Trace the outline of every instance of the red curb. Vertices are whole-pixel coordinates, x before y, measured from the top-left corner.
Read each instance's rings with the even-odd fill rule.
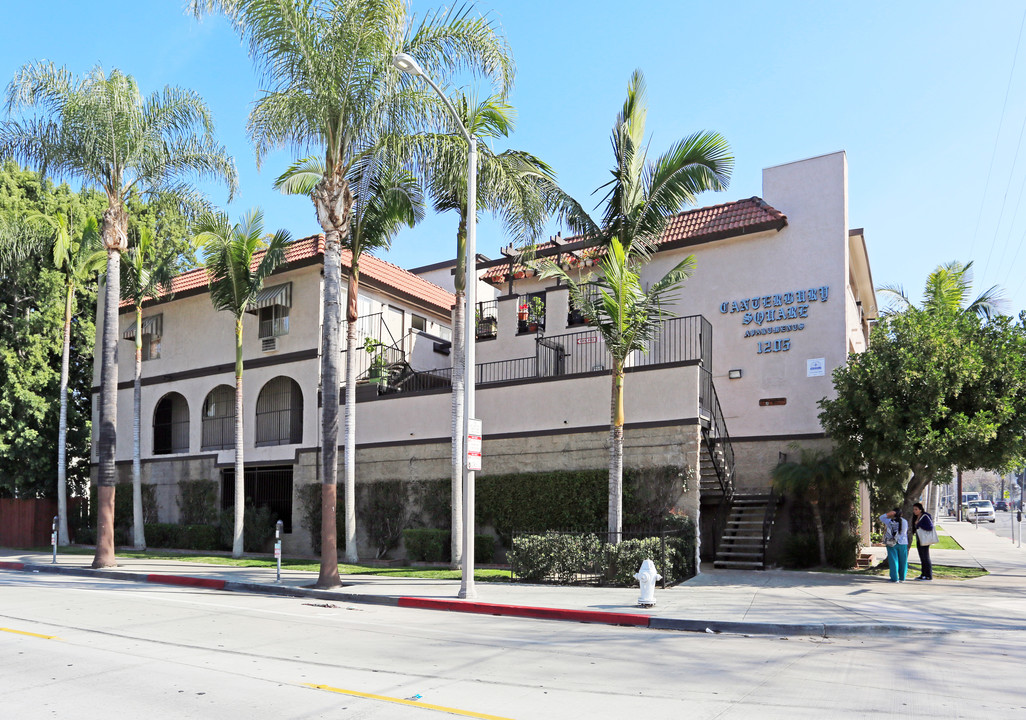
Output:
[[[223,590],[227,581],[219,579],[200,578],[170,575],[148,574],[145,581],[155,583],[199,587]]]
[[[22,570],[26,567],[24,563],[16,562],[10,562],[4,561],[0,563],[0,569],[15,570]]]
[[[507,616],[595,623],[648,627],[651,618],[647,615],[596,611],[577,610],[471,602],[456,600],[445,600],[411,597],[399,597],[398,606],[403,607]]]

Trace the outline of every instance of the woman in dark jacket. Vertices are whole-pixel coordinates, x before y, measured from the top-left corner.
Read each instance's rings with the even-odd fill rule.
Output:
[[[918,529],[929,531],[934,529],[932,517],[926,512],[922,504],[917,502],[913,506],[913,534],[916,538],[916,544],[921,564],[921,575],[916,580],[928,581],[932,580],[932,565],[930,555],[930,546],[922,543],[917,534]]]

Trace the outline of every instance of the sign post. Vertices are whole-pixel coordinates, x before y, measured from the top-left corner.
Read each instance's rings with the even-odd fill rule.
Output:
[[[53,516],[51,540],[53,557],[52,555],[52,564],[57,564],[57,554],[58,536],[57,532],[58,516]]]
[[[276,577],[276,583],[281,583],[281,564],[282,546],[281,535],[283,527],[283,521],[278,520],[275,529],[275,538],[274,553],[276,561],[277,570]]]

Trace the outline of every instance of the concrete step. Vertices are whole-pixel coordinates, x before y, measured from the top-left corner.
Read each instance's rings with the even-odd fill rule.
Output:
[[[761,562],[727,561],[716,560],[714,563],[714,568],[729,569],[740,569],[763,570],[765,565]]]

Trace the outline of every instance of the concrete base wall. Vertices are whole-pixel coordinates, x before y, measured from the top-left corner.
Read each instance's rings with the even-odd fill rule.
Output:
[[[604,469],[609,466],[609,431],[594,431],[559,434],[544,434],[488,439],[484,441],[482,475],[580,469]],[[624,469],[638,469],[676,466],[686,468],[685,489],[676,502],[676,508],[699,522],[699,426],[686,424],[662,427],[627,428],[624,437]],[[393,480],[436,480],[451,477],[451,449],[447,443],[430,442],[357,448],[357,484]],[[215,456],[172,457],[142,463],[142,481],[156,487],[159,521],[175,523],[179,521],[177,482],[181,480],[220,480],[222,466],[217,465]],[[303,487],[320,482],[320,452],[314,448],[297,451],[293,464],[293,531],[283,537],[283,552],[294,555],[310,555],[313,549],[300,499]],[[131,482],[131,464],[117,465],[119,482]],[[367,547],[366,537],[357,519],[361,555]]]

